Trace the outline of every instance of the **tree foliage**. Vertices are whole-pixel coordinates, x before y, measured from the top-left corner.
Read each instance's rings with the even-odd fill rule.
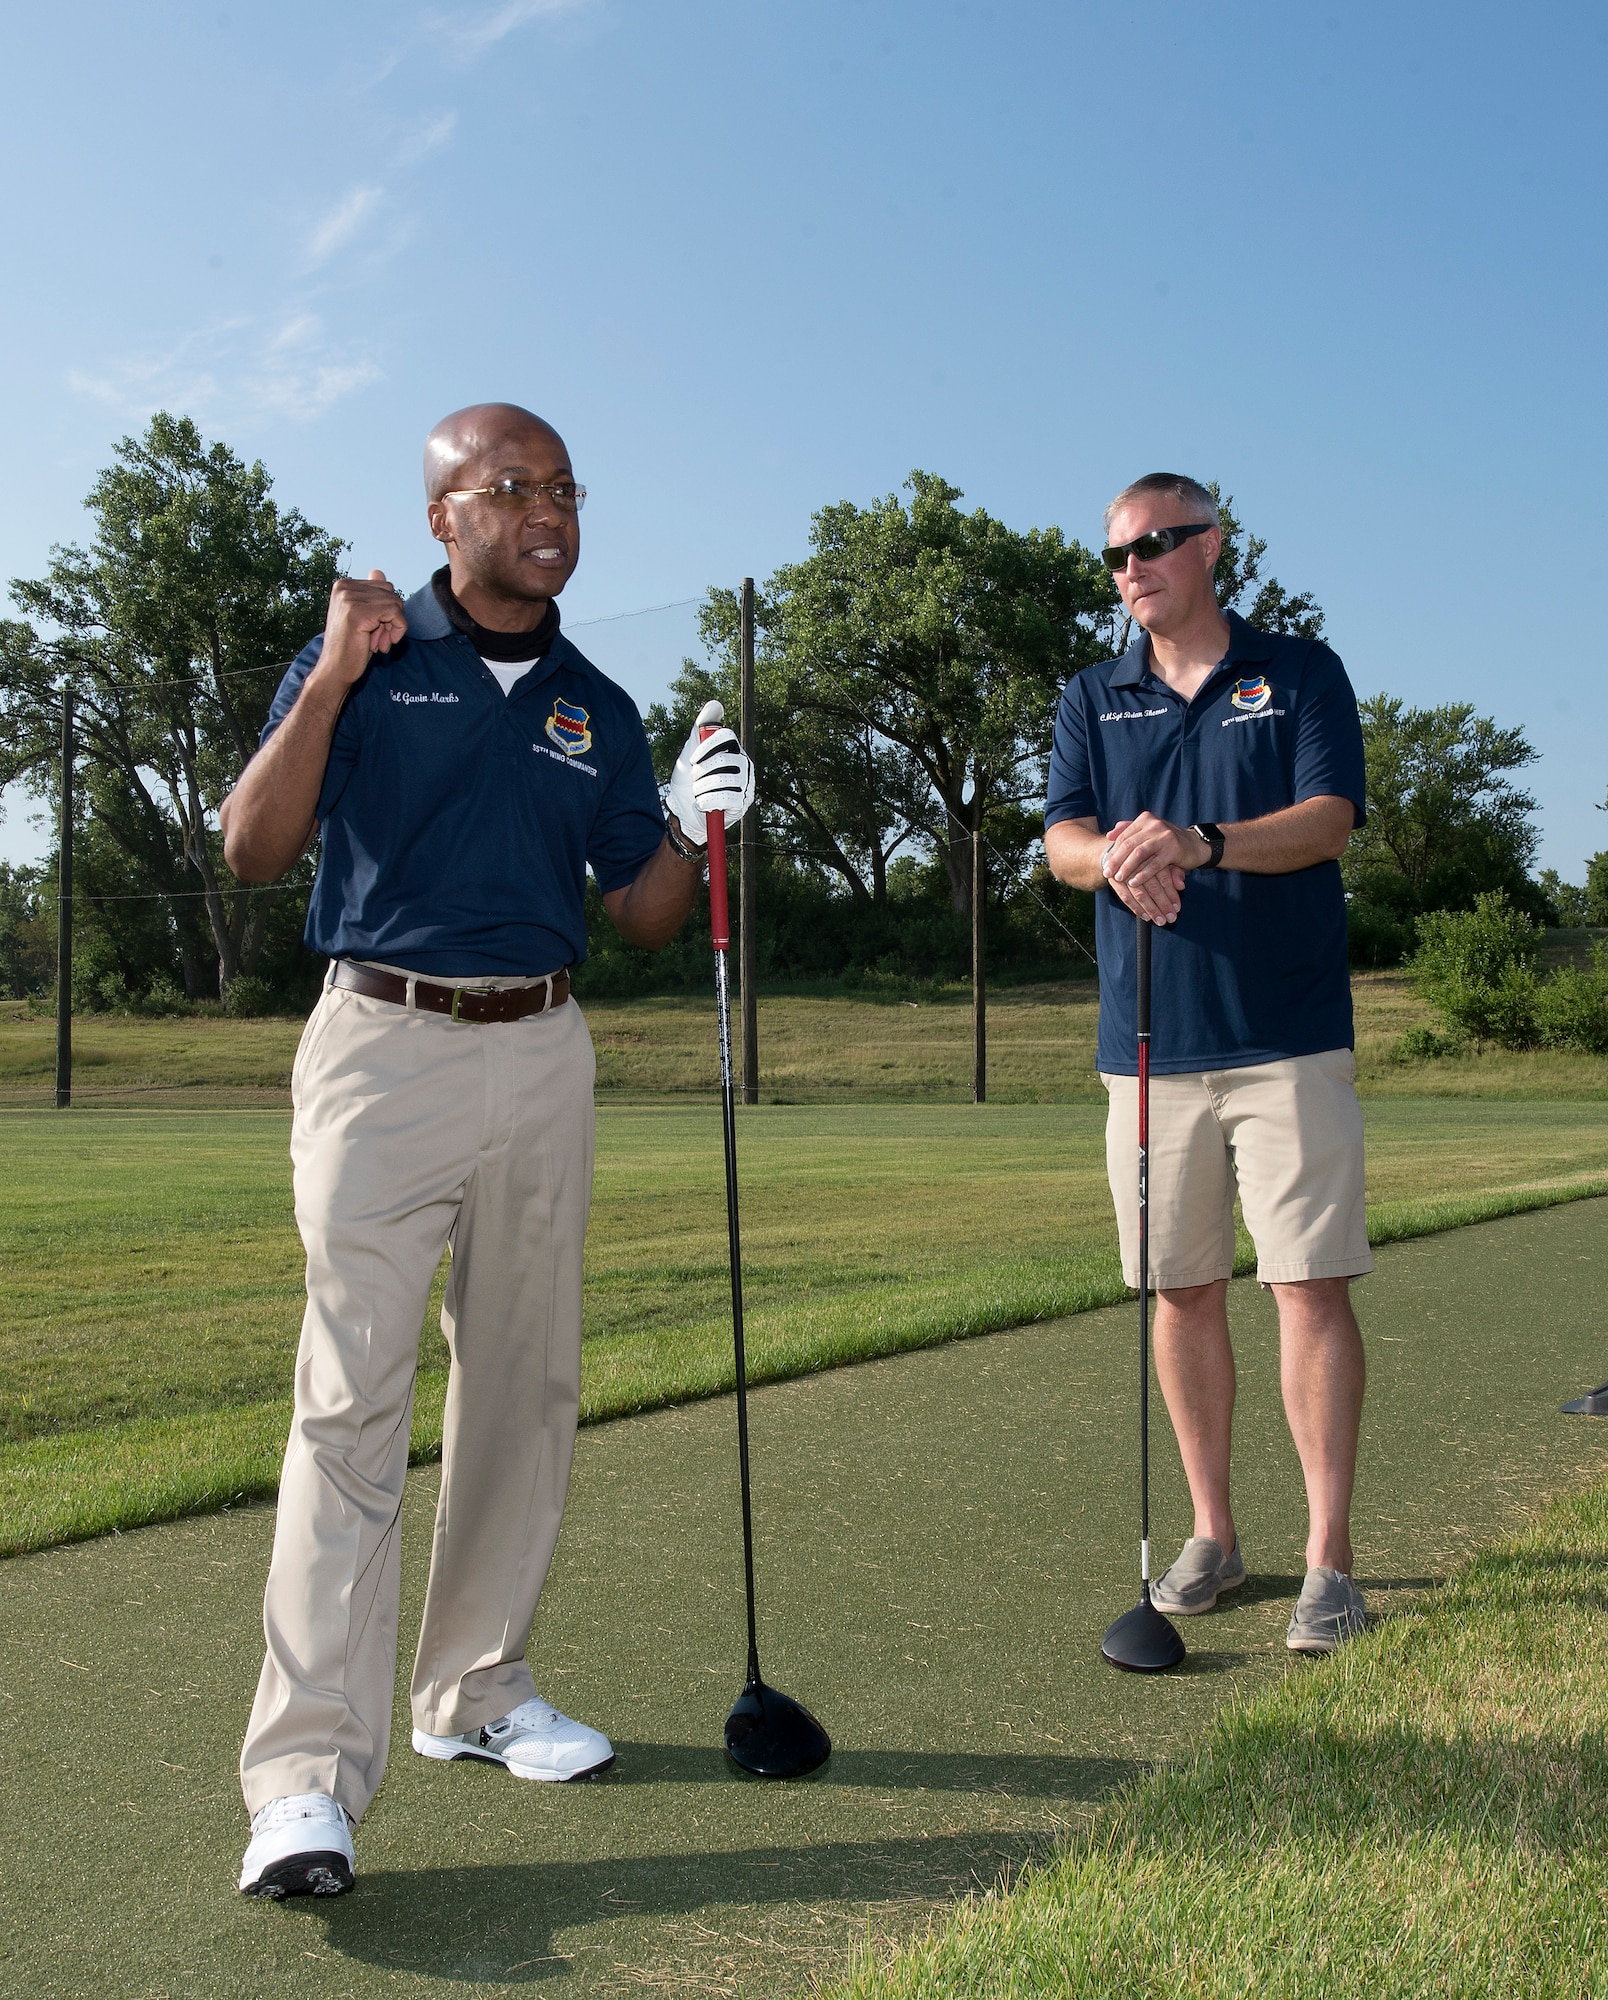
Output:
[[[1470,911],[1481,895],[1501,891],[1515,908],[1536,919],[1549,914],[1545,893],[1529,874],[1539,839],[1531,818],[1538,802],[1509,775],[1532,764],[1537,756],[1521,728],[1504,729],[1463,702],[1426,709],[1409,707],[1399,697],[1381,694],[1360,702],[1366,761],[1367,824],[1354,835],[1342,865],[1353,904],[1353,925],[1380,938],[1379,959],[1398,958],[1411,939],[1413,919],[1425,911]]]
[[[818,511],[811,526],[811,555],[776,572],[756,599],[756,741],[760,747],[761,805],[771,832],[801,860],[835,875],[854,898],[881,903],[888,896],[888,860],[911,840],[942,862],[955,911],[970,907],[972,833],[980,828],[1017,874],[1035,837],[1056,702],[1070,674],[1110,653],[1117,598],[1096,556],[1054,528],[1013,530],[981,509],[963,513],[959,488],[918,469],[907,483],[909,505],[893,494],[862,508],[846,500]],[[661,759],[673,754],[699,704],[713,692],[736,714],[737,606],[733,592],[711,591],[702,618],[708,663],[686,662],[669,706],[650,716]]]
[[[1566,966],[1547,973],[1538,969],[1541,929],[1500,890],[1479,894],[1467,910],[1428,912],[1418,920],[1418,946],[1409,966],[1416,985],[1442,1017],[1456,1041],[1490,1042],[1513,1049],[1544,1047],[1594,1053],[1608,1052],[1608,949],[1599,943],[1588,967]]]
[[[344,544],[271,498],[271,481],[260,462],[248,466],[223,443],[205,444],[192,420],[158,412],[141,438],[125,437],[85,500],[95,528],[89,547],[56,547],[44,578],[12,581],[11,597],[25,618],[0,623],[0,784],[23,778],[37,795],[56,800],[61,688],[71,685],[77,705],[78,795],[85,833],[76,887],[101,913],[107,936],[148,958],[150,941],[134,934],[154,913],[186,993],[193,998],[255,972],[283,887],[251,891],[234,884],[223,866],[215,811],[255,747],[277,680],[288,660],[321,625]],[[144,897],[148,911],[114,908]]]

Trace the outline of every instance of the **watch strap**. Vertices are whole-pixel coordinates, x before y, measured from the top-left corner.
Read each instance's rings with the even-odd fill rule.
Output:
[[[707,847],[698,845],[690,841],[675,818],[667,815],[665,828],[666,838],[672,850],[682,859],[701,867],[707,862]]]
[[[1225,841],[1221,828],[1214,823],[1193,823],[1191,830],[1208,843],[1210,850],[1209,859],[1201,866],[1208,871],[1220,867],[1224,855]]]

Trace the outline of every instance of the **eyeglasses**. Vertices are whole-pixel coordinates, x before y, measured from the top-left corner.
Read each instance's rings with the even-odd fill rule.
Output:
[[[492,498],[495,504],[531,508],[538,504],[546,494],[561,511],[576,513],[584,506],[587,489],[571,480],[534,482],[513,478],[504,478],[484,487],[472,489],[455,489],[442,494],[442,498],[486,496]]]
[[[1172,551],[1187,539],[1206,533],[1219,524],[1213,522],[1188,524],[1152,530],[1124,544],[1105,546],[1101,552],[1101,559],[1111,571],[1116,572],[1125,568],[1131,554],[1143,561],[1153,560]]]

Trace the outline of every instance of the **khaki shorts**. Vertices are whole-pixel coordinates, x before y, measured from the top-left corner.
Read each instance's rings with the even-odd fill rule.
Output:
[[[1365,1226],[1363,1124],[1354,1088],[1354,1057],[1348,1049],[1232,1069],[1152,1076],[1150,1090],[1150,1278],[1155,1290],[1189,1287],[1232,1276],[1235,1247],[1233,1205],[1237,1191],[1258,1258],[1257,1276],[1264,1284],[1367,1274],[1374,1269]],[[1108,1093],[1107,1158],[1127,1282],[1137,1288],[1139,1258],[1137,1078],[1101,1074]]]

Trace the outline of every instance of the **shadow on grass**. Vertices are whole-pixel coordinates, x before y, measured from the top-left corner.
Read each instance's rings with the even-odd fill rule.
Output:
[[[1084,1800],[1103,1795],[1149,1766],[1133,1759],[1078,1756],[1047,1756],[835,1749],[827,1765],[805,1784],[887,1790],[925,1790],[977,1794],[989,1792],[1008,1797]],[[693,1784],[763,1784],[739,1771],[717,1746],[617,1742],[617,1763],[597,1782],[608,1785]]]
[[[658,1854],[629,1858],[361,1875],[353,1895],[310,1911],[330,1950],[384,1969],[458,1980],[491,1980],[520,1985],[567,1975],[575,1963],[555,1945],[567,1931],[619,1919],[661,1919],[728,1907],[753,1908],[824,1902],[932,1904],[996,1885],[1003,1873],[1048,1856],[1054,1836],[975,1833],[919,1839],[811,1844],[704,1854]]]

